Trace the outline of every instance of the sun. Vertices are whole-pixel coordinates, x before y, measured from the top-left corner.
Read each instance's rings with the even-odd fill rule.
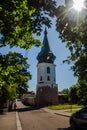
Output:
[[[84,8],[84,1],[86,0],[73,0],[74,4],[73,3],[73,8],[79,12]]]

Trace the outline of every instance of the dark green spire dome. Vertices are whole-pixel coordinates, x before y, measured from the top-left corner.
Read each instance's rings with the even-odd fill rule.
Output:
[[[39,53],[37,57],[38,63],[44,63],[42,62],[49,63],[53,63],[56,57],[54,55],[50,49],[50,48],[47,36],[47,31],[45,27],[44,36],[43,45],[40,52]]]

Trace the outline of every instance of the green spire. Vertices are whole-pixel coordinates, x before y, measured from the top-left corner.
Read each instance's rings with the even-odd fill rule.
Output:
[[[47,32],[46,27],[44,33],[43,45],[40,52],[39,53],[37,57],[38,62],[41,63],[45,62],[48,63],[53,63],[55,59],[55,57],[50,49],[50,48],[47,36]]]
[[[47,36],[47,31],[45,27],[44,35],[43,46],[41,50],[41,52],[42,50],[44,54],[51,52],[49,45],[48,39]]]

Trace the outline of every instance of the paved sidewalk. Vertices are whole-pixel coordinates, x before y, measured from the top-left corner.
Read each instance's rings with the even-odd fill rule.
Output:
[[[65,111],[68,111],[66,110],[51,110],[45,107],[44,109],[43,107],[43,110],[51,113],[56,114],[63,116],[70,117],[71,115],[71,113]],[[69,110],[70,110],[70,109],[69,108]]]
[[[80,110],[82,108],[70,109],[58,110],[53,110],[49,109],[46,107],[44,108],[43,109],[43,110],[51,113],[63,116],[70,117],[72,113],[71,111],[74,110]],[[66,112],[69,111],[71,112]]]
[[[18,113],[17,111],[12,111],[10,112],[5,112],[4,114],[0,114],[0,130],[22,130],[21,124]],[[21,103],[21,107],[22,109],[22,105],[24,108],[24,105],[20,102],[15,102],[17,103],[17,108],[19,108],[20,110],[20,103]],[[26,107],[26,106],[25,105],[25,107]]]
[[[0,114],[0,130],[22,130],[21,124],[18,113],[17,111],[12,111],[10,112],[5,112],[2,114]],[[18,108],[18,107],[17,106],[17,108]]]
[[[0,130],[17,130],[16,119],[16,112],[5,112],[5,114],[1,115],[0,116]]]

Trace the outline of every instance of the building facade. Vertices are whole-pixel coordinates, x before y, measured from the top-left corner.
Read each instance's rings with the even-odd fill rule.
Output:
[[[54,54],[52,52],[50,48],[47,36],[47,31],[45,28],[44,35],[43,45],[41,49],[41,50],[38,55],[37,58],[38,62],[37,67],[37,83],[36,94],[37,104],[40,105],[47,105],[58,104],[58,88],[56,82],[56,74],[55,69],[56,65],[54,63],[55,58],[56,58]]]

